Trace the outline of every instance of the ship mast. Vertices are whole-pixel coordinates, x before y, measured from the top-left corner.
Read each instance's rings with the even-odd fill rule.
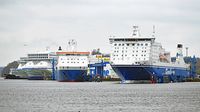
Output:
[[[137,26],[133,26],[133,32],[132,36],[136,36],[140,37],[139,27]]]
[[[153,25],[153,28],[152,37],[155,37],[155,25]]]

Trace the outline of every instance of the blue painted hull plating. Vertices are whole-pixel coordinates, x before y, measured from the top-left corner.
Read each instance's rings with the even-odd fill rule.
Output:
[[[190,77],[190,71],[184,68],[167,67],[155,66],[135,66],[117,65],[111,65],[114,71],[115,71],[122,81],[124,81],[129,80],[127,81],[136,80],[155,80],[155,82],[164,82],[164,78],[167,77],[169,81],[175,82],[179,81],[183,81],[186,79],[184,78]]]
[[[87,75],[87,70],[58,70],[57,73],[57,77],[58,75],[57,80],[63,82],[64,81],[73,82],[77,82],[84,81],[84,76]]]

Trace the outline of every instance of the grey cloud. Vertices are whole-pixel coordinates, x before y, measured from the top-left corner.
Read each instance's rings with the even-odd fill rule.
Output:
[[[196,47],[200,47],[197,41],[200,34],[198,30],[200,27],[199,1],[195,0],[144,0],[71,0],[20,0],[0,0],[0,37],[1,41],[0,50],[4,53],[8,53],[11,57],[4,60],[0,56],[0,65],[4,65],[9,62],[20,57],[22,55],[17,55],[13,52],[7,52],[10,51],[15,51],[19,54],[24,54],[22,45],[26,43],[28,44],[27,51],[31,51],[44,50],[46,46],[51,46],[52,49],[56,50],[58,45],[65,46],[68,39],[72,38],[76,39],[80,50],[91,50],[91,48],[101,48],[104,52],[109,52],[109,47],[108,36],[112,35],[119,36],[131,36],[131,26],[135,24],[141,26],[142,34],[146,36],[151,35],[152,29],[152,25],[156,25],[157,40],[162,43],[169,51],[175,51],[175,47],[178,40],[187,44],[187,41],[192,49],[196,49]],[[191,51],[191,54],[198,53],[194,51]]]

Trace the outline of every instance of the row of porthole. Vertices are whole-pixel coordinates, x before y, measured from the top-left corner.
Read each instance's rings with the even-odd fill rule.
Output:
[[[48,56],[48,54],[28,54],[28,56]]]
[[[144,43],[139,44],[141,43],[136,43],[128,44],[127,42],[126,46],[132,45],[133,46],[137,45],[138,46],[144,46],[142,45],[147,46],[148,46],[148,43],[146,43],[142,44]],[[124,46],[126,44],[118,44],[118,46]],[[116,42],[114,45],[115,46],[117,46]]]
[[[61,58],[61,60],[80,60],[78,59],[72,59],[74,58],[68,59],[70,58],[65,59]],[[82,60],[86,60],[84,59],[79,59]]]
[[[145,58],[146,55],[141,54],[142,58],[144,56]],[[134,55],[134,54],[131,56],[137,56],[139,55]],[[114,57],[119,55],[113,55]],[[120,55],[123,56],[128,56],[126,55]]]
[[[134,60],[142,60],[139,58],[137,59],[136,57]],[[143,58],[143,60],[146,60],[146,58]],[[120,60],[120,59],[119,57],[118,60]],[[115,58],[112,59],[115,60]],[[121,59],[122,61],[123,59],[124,58]]]
[[[134,49],[140,49],[138,48],[143,49],[148,49],[145,47],[138,47],[140,48],[136,47],[131,47]],[[120,47],[123,49],[128,49],[128,47]],[[119,47],[114,47],[114,49],[119,49]],[[131,48],[130,46],[129,48]]]
[[[143,50],[140,52],[148,52],[145,50],[143,51]],[[118,53],[120,51],[113,51]],[[139,52],[137,51],[133,51],[133,53],[135,52]],[[124,52],[123,50],[122,53]],[[127,52],[126,50],[125,52]]]
[[[63,69],[69,68],[71,67],[60,67],[58,68]],[[84,67],[78,67],[84,69],[86,68]],[[56,68],[57,70],[57,67]]]
[[[78,62],[66,62],[69,63],[80,63]],[[64,61],[61,63],[66,63]],[[84,63],[83,61],[82,63]]]

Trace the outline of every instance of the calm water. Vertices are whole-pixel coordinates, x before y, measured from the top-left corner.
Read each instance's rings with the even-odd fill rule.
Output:
[[[116,112],[114,111],[123,112],[186,112],[200,112],[200,83],[180,83],[158,84],[118,84],[115,82],[105,82],[99,83],[91,82],[71,83],[51,81],[39,81],[17,80],[6,80],[0,79],[0,112],[56,112],[93,112],[103,111],[108,112]]]

